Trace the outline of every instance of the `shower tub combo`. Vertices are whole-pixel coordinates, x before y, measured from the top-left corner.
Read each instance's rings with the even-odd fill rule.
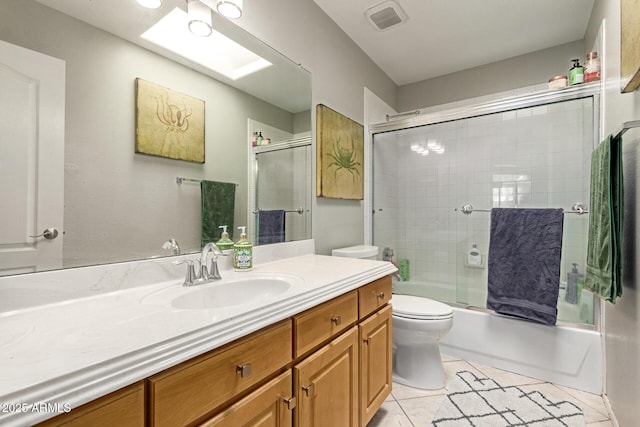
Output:
[[[541,208],[564,208],[565,213],[577,204],[589,206],[590,154],[599,139],[599,86],[594,83],[557,91],[544,91],[448,109],[438,108],[427,114],[369,126],[372,136],[372,243],[380,248],[393,247],[396,260],[408,266],[409,281],[394,282],[394,293],[420,296],[444,302],[454,307],[453,328],[440,342],[442,353],[597,394],[602,392],[602,346],[598,323],[599,309],[592,294],[583,290],[577,302],[567,298],[566,280],[574,265],[583,273],[586,257],[588,214],[564,215],[563,240],[557,326],[548,326],[496,314],[486,309],[487,283],[486,257],[489,247],[490,209],[496,207]],[[461,207],[471,204],[477,208],[467,216]]]

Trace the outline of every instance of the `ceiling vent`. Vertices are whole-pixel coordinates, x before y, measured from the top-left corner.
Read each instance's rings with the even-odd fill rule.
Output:
[[[365,15],[368,20],[374,27],[377,31],[384,31],[402,23],[408,19],[407,15],[395,1],[387,0],[365,11]]]

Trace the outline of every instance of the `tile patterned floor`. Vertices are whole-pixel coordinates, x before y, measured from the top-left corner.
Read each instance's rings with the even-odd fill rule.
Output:
[[[430,426],[431,422],[447,393],[447,388],[454,377],[457,371],[465,370],[473,372],[481,376],[489,377],[504,385],[516,385],[525,390],[538,390],[550,398],[566,400],[570,401],[582,408],[587,427],[613,427],[602,399],[600,396],[501,370],[483,365],[449,357],[443,355],[443,362],[446,374],[446,381],[445,388],[438,390],[421,390],[394,383],[392,393],[369,423],[367,427],[413,427]]]

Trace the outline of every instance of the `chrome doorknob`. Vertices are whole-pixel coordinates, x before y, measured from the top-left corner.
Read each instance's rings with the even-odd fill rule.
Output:
[[[57,238],[59,233],[57,229],[53,228],[48,228],[44,230],[42,234],[33,236],[28,236],[34,238],[44,237],[45,239],[52,240],[56,238]]]

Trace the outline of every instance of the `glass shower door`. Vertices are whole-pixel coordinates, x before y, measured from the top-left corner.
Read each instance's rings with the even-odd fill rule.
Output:
[[[381,248],[392,247],[397,261],[405,258],[409,264],[409,282],[400,286],[411,292],[446,302],[485,308],[487,295],[487,261],[490,227],[490,208],[497,207],[544,208],[551,207],[569,209],[578,202],[588,205],[589,161],[594,144],[593,97],[584,98],[377,134],[373,137],[373,243]],[[588,291],[581,291],[577,302],[567,298],[567,275],[576,263],[579,271],[584,273],[586,254],[588,215],[565,214],[563,240],[560,294],[558,302],[558,321],[593,324],[593,297]],[[469,259],[469,253],[475,244],[480,253],[480,263]],[[476,209],[470,215],[462,213],[461,207],[468,204]]]
[[[255,157],[256,164],[255,201],[256,210],[285,210],[285,242],[311,238],[311,144],[294,146],[272,147],[267,151],[256,152]],[[254,230],[258,230],[258,216],[256,212]],[[258,241],[257,236],[254,236],[254,242]]]

